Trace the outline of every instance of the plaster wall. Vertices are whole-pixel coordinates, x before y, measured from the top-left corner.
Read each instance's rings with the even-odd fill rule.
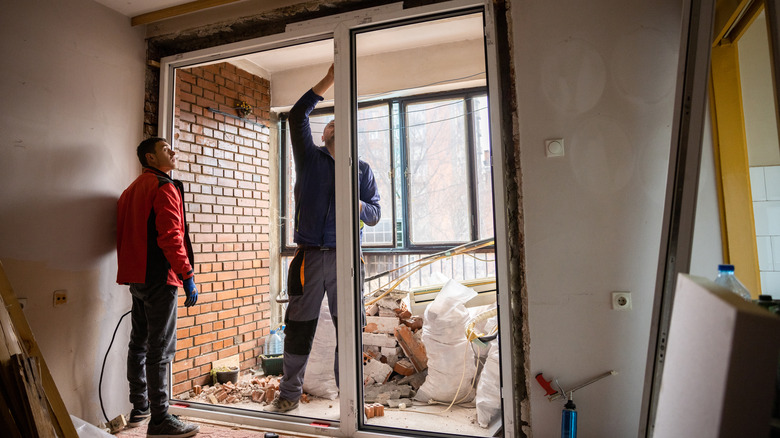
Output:
[[[767,25],[765,15],[762,11],[745,32],[738,42],[739,65],[746,139],[747,141],[749,166],[775,166],[780,165],[780,147],[778,143],[777,114],[775,108],[775,101],[771,98],[774,94],[772,76],[772,68],[770,62],[770,50],[767,34]]]
[[[612,369],[619,373],[576,392],[574,398],[579,414],[579,435],[583,437],[616,436],[637,436],[640,426],[641,405],[659,253],[674,110],[675,89],[681,28],[681,1],[640,2],[559,0],[546,2],[512,1],[514,60],[518,97],[520,144],[530,340],[530,376],[543,372],[546,378],[557,377],[565,389]],[[548,403],[542,388],[533,381],[530,394],[531,426],[534,436],[558,436],[563,402]],[[704,234],[717,229],[717,217],[699,217],[697,243],[719,241],[719,234]],[[633,307],[630,311],[611,310],[612,291],[631,291]],[[565,157],[549,158],[545,156],[544,139],[564,138]],[[699,202],[714,201],[714,184],[708,179]],[[712,177],[712,169],[708,167],[704,178]]]
[[[17,296],[28,299],[24,311],[69,413],[96,424],[101,418],[98,391],[101,364],[120,316],[130,308],[129,292],[116,284],[115,229],[115,207],[119,194],[141,170],[134,151],[142,137],[145,51],[143,30],[130,27],[128,18],[89,0],[34,0],[22,2],[5,2],[0,17],[0,54],[4,60],[0,75],[0,93],[3,103],[0,120],[0,259]],[[112,418],[129,408],[124,370],[129,320],[125,318],[107,362],[103,392],[107,412]],[[68,304],[53,307],[54,290],[68,290]]]

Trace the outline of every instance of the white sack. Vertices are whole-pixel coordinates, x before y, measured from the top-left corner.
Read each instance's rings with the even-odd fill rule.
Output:
[[[428,376],[416,395],[414,399],[425,402],[432,400],[449,403],[457,398],[456,402],[470,402],[474,396],[474,390],[471,386],[476,369],[474,353],[465,336],[465,327],[470,319],[470,315],[464,304],[478,294],[474,291],[454,280],[449,280],[425,311],[422,338],[428,357]]]
[[[498,337],[489,343],[489,350],[485,364],[480,374],[480,377],[476,392],[476,399],[477,419],[480,426],[486,429],[493,420],[500,414],[501,406],[499,383],[500,375],[499,356]]]
[[[327,299],[323,299],[317,326],[310,355],[304,376],[303,391],[311,395],[331,400],[337,399],[339,392],[336,382],[333,368],[336,343],[336,331],[329,310]]]

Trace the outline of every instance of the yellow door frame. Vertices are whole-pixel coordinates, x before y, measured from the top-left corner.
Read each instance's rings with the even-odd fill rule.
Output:
[[[716,183],[719,199],[724,262],[737,266],[737,275],[756,299],[761,292],[760,277],[751,191],[747,147],[739,66],[738,40],[764,8],[764,1],[736,0],[722,0],[717,2],[713,45],[711,55],[710,106],[712,117],[713,143],[716,171]]]

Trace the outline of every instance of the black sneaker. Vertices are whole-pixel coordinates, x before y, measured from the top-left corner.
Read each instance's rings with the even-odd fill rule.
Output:
[[[150,422],[147,428],[147,438],[181,438],[193,436],[199,432],[199,426],[194,424],[182,422],[177,416],[167,414],[164,420],[158,424]]]
[[[150,416],[150,409],[148,408],[145,410],[133,409],[131,410],[129,418],[127,422],[127,427],[137,427],[149,420]]]

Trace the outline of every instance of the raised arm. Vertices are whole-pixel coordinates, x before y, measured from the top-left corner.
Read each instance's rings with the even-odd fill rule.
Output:
[[[331,64],[326,74],[312,89],[318,96],[324,97],[325,92],[333,86],[334,82],[334,64]]]
[[[324,77],[301,97],[290,110],[289,117],[290,136],[297,172],[305,159],[306,151],[316,148],[312,138],[311,129],[309,121],[309,115],[318,103],[323,100],[322,96],[333,84],[333,66],[332,64]]]

